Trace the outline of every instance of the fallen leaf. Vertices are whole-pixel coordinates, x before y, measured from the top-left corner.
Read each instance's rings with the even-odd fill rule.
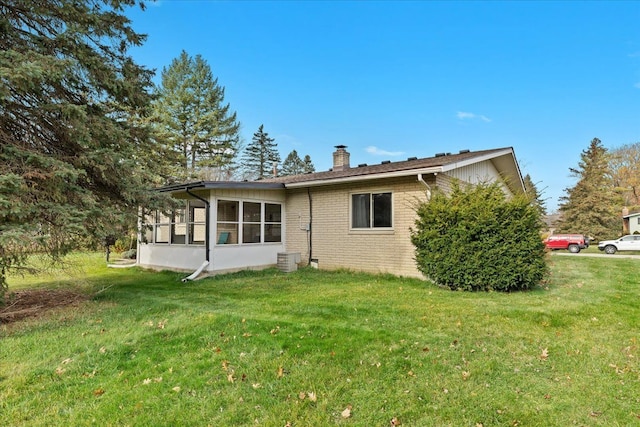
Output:
[[[348,405],[341,413],[342,418],[350,418],[352,414],[352,405]]]
[[[105,393],[104,389],[100,388],[97,389],[93,391],[94,396],[100,396]]]
[[[61,363],[63,364],[67,364],[73,361],[72,360],[71,358],[66,358],[68,359],[64,359]]]
[[[393,417],[390,422],[390,426],[393,427],[400,426],[401,424],[400,420],[396,417]]]
[[[175,392],[179,392],[181,391],[181,387],[177,386],[171,389]]]
[[[309,392],[308,395],[309,400],[313,402],[315,402],[317,401],[317,397],[315,393],[313,392]]]
[[[254,389],[257,389],[261,388],[261,384],[259,383],[253,383],[252,386]]]
[[[284,375],[284,370],[282,366],[281,365],[278,369],[277,374],[277,378],[282,378]]]
[[[227,377],[228,382],[233,383],[235,380],[235,376],[234,378],[233,372],[232,372],[228,374]]]
[[[101,347],[99,350],[99,353],[103,354],[106,353],[106,349],[105,347]]]
[[[299,397],[300,400],[304,400],[306,398],[306,394],[303,390],[303,392],[300,392],[298,397]]]
[[[541,353],[540,358],[540,359],[545,360],[549,357],[548,349],[546,348],[544,348]]]
[[[470,372],[466,371],[464,371],[463,370],[462,375],[463,380],[467,380],[470,376]]]
[[[147,385],[151,383],[152,380],[149,378],[147,378],[143,380],[143,385]]]
[[[285,427],[292,427],[292,426],[291,422],[287,421],[285,425]]]

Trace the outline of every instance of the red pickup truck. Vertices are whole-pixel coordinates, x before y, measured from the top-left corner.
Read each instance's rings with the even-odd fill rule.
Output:
[[[544,240],[545,246],[547,249],[554,250],[558,250],[565,249],[572,253],[579,253],[583,249],[588,248],[590,240],[581,234],[554,234]]]

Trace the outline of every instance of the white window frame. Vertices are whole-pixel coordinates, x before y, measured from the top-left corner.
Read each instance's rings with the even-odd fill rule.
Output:
[[[283,240],[284,222],[284,203],[277,201],[272,201],[249,199],[221,198],[216,200],[216,220],[215,243],[218,247],[237,246],[248,246],[265,245],[282,244]],[[217,219],[218,205],[219,202],[233,202],[238,204],[238,222],[226,221],[221,221]],[[220,237],[218,231],[218,227],[220,223],[225,224],[235,224],[237,227],[237,243],[218,243]],[[245,221],[244,214],[245,203],[260,204],[260,221]],[[254,226],[259,225],[260,235],[260,240],[256,242],[245,242],[245,225],[250,225]],[[265,236],[266,226],[273,226],[280,225],[280,241],[266,241]],[[278,205],[280,208],[280,221],[268,221],[266,217],[266,204],[273,205]]]
[[[185,200],[184,205],[168,215],[163,214],[161,211],[156,211],[151,214],[153,221],[150,233],[145,234],[153,239],[147,243],[158,245],[189,246],[205,246],[206,241],[194,241],[191,235],[192,231],[192,227],[199,226],[204,226],[206,229],[206,221],[209,219],[205,217],[205,221],[195,221],[190,214],[190,206],[191,200]],[[175,242],[173,237],[177,236],[174,231],[177,226],[185,228],[184,243]],[[167,241],[158,241],[158,232],[162,229],[166,229],[167,237]],[[183,217],[179,220],[175,219],[180,215],[176,215],[176,211],[181,211]]]
[[[395,200],[394,191],[384,189],[382,190],[354,191],[349,193],[349,228],[350,232],[363,232],[368,233],[384,231],[394,231],[394,219],[395,221],[394,210]],[[386,227],[374,227],[374,195],[378,195],[380,194],[389,194],[391,199],[390,212],[390,226]],[[354,227],[353,221],[354,209],[353,200],[356,195],[369,195],[369,227]]]

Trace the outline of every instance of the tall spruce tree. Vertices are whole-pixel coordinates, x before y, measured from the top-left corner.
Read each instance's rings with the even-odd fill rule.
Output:
[[[145,154],[161,150],[149,137],[147,130],[140,124],[148,106],[152,72],[134,63],[128,53],[130,47],[142,44],[144,36],[136,33],[124,13],[126,8],[136,4],[135,0],[0,0],[0,150],[0,299],[7,288],[6,273],[12,269],[26,269],[28,255],[34,251],[56,259],[88,240],[97,241],[136,221],[138,206],[158,207],[162,196],[150,191],[156,179],[157,165]]]
[[[258,131],[254,133],[251,143],[246,147],[242,161],[242,165],[246,173],[250,179],[260,180],[272,176],[275,168],[276,170],[281,160],[274,138],[270,138],[264,130],[264,125],[260,125]]]
[[[283,163],[280,175],[283,176],[288,176],[300,174],[304,173],[305,169],[305,164],[303,160],[299,156],[296,150],[292,150],[292,151],[285,159]]]
[[[537,208],[541,215],[546,215],[546,210],[545,203],[536,185],[531,178],[528,173],[523,179],[525,188],[525,193],[529,198],[532,204]]]
[[[307,153],[304,158],[303,160],[304,166],[303,173],[311,173],[315,172],[315,167],[312,162],[310,157]]]
[[[225,89],[218,84],[218,79],[214,78],[210,66],[199,54],[192,58],[183,50],[179,57],[173,60],[169,67],[164,68],[161,75],[161,85],[155,89],[157,97],[153,104],[153,117],[159,137],[169,143],[174,149],[175,180],[186,180],[206,176],[221,175],[211,173],[211,169],[218,171],[229,166],[237,154],[240,124],[237,120],[236,113],[231,111],[229,103],[224,104]]]
[[[558,231],[582,233],[599,240],[615,237],[619,235],[621,230],[621,197],[615,191],[609,165],[609,153],[598,138],[594,138],[587,149],[581,153],[581,160],[578,164],[578,168],[570,168],[571,174],[578,180],[574,187],[565,189],[567,195],[560,198],[561,202],[560,206],[561,218],[558,224]]]

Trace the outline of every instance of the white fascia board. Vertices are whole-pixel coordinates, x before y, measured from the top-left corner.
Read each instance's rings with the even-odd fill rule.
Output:
[[[442,173],[444,167],[440,166],[428,168],[414,169],[384,173],[360,175],[333,179],[309,181],[285,184],[286,188],[300,188],[320,186],[363,181],[371,180],[392,178],[410,176],[421,174],[425,174]]]
[[[515,161],[515,157],[511,148],[507,148],[503,150],[490,153],[480,156],[474,157],[461,161],[457,162],[453,162],[442,166],[443,172],[449,171],[470,165],[505,155],[510,154],[514,157],[514,163]]]

